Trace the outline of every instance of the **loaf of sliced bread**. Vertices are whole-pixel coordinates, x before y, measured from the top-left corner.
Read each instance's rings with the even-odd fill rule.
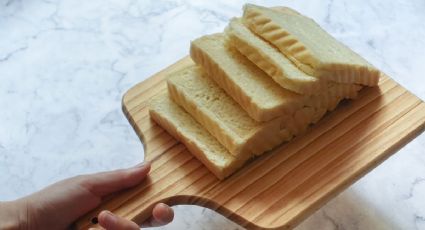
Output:
[[[240,105],[229,96],[198,66],[191,66],[169,76],[167,81],[169,92],[173,101],[182,107],[207,130],[234,156],[245,158],[246,156],[259,155],[266,151],[271,149],[282,142],[288,140],[293,136],[286,128],[281,126],[285,118],[279,117],[266,122],[258,122],[253,119],[244,111]]]
[[[280,52],[277,49],[258,37],[242,24],[241,20],[237,18],[233,18],[225,30],[227,36],[228,36],[230,44],[246,57],[270,76],[276,82],[282,87],[300,94],[306,95],[319,94],[326,90],[326,81],[320,80],[305,73],[299,69],[288,59]]]
[[[195,63],[167,76],[168,91],[152,98],[149,107],[150,116],[169,133],[177,139],[217,177],[223,179],[234,172],[250,159],[276,147],[283,142],[287,141],[307,130],[308,126],[317,122],[329,111],[333,110],[342,99],[356,97],[362,85],[377,85],[380,73],[375,68],[355,53],[334,39],[311,20],[288,8],[277,10],[246,4],[243,19],[232,19],[224,33],[204,36],[191,42],[190,54]]]
[[[163,93],[156,96],[150,101],[149,110],[150,108],[150,116],[164,129],[175,138],[183,143],[194,156],[198,159],[216,176],[221,180],[231,174],[243,165],[247,159],[241,158],[236,158],[232,155],[212,136],[182,108],[170,100],[168,93]]]
[[[283,54],[276,48],[253,33],[237,18],[233,18],[226,29],[226,33],[232,46],[236,48],[240,52],[270,76],[280,85],[285,88],[287,84],[285,78],[296,78],[299,76],[314,78],[301,71]],[[315,98],[321,98],[320,104],[327,106],[334,97],[353,98],[357,96],[357,91],[362,87],[356,84],[338,83],[329,81],[321,80],[323,86],[317,91],[309,91],[308,95],[312,94],[321,96]],[[301,92],[299,93],[306,94]]]
[[[190,54],[195,63],[199,64],[218,85],[222,88],[254,119],[258,121],[267,121],[285,114],[291,114],[296,110],[302,107],[304,103],[304,97],[300,95],[284,89],[275,82],[264,72],[253,64],[236,50],[227,45],[226,38],[223,34],[214,34],[201,37],[195,40],[191,43]]]
[[[308,74],[322,79],[345,83],[354,83],[372,86],[376,86],[379,80],[380,72],[368,62],[353,51],[338,41],[330,35],[311,19],[300,14],[288,8],[284,8],[279,10],[258,6],[251,4],[246,4],[244,8],[243,23],[255,33],[275,46],[303,71]]]

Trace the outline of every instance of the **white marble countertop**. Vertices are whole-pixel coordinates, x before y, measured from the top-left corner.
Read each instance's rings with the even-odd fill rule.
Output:
[[[240,15],[243,1],[228,1],[222,0],[208,1],[182,0],[154,1],[95,0],[87,1],[65,0],[0,0],[0,185],[0,200],[10,200],[31,193],[55,181],[78,174],[115,169],[133,165],[143,160],[143,147],[121,111],[121,97],[128,88],[188,54],[189,41],[199,36],[222,30],[230,17]],[[408,1],[347,1],[313,1],[301,0],[295,1],[273,1],[255,2],[264,5],[285,5],[290,6],[313,18],[328,31],[421,98],[425,99],[425,4],[424,0]],[[298,229],[425,229],[425,135],[420,135],[396,154],[327,204],[300,225]],[[193,206],[177,206],[175,221],[162,229],[242,229],[213,211]]]

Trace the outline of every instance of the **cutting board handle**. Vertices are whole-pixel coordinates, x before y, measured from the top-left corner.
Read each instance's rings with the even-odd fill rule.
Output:
[[[133,221],[140,225],[144,222],[151,216],[154,206],[159,203],[164,203],[171,206],[181,204],[196,204],[212,208],[220,206],[204,196],[205,188],[220,181],[211,173],[195,158],[185,149],[183,145],[172,139],[170,139],[174,144],[166,150],[161,155],[154,158],[147,157],[151,162],[151,171],[145,180],[140,184],[130,189],[114,194],[102,201],[102,206],[94,210],[80,219],[76,225],[78,229],[87,229],[92,227],[97,228],[96,218],[102,210],[109,210],[117,215]]]
[[[108,210],[119,216],[124,217],[133,221],[140,225],[144,222],[151,216],[154,206],[159,203],[163,203],[171,205],[171,201],[177,200],[172,195],[166,194],[155,194],[163,188],[163,184],[152,178],[149,174],[146,179],[139,185],[133,188],[117,193],[105,198],[102,202],[102,207],[95,210],[86,215],[76,223],[77,229],[82,229],[95,228],[99,227],[97,224],[97,217],[100,212],[104,210]]]

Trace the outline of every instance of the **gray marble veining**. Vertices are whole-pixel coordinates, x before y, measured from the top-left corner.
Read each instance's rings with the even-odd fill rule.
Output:
[[[168,0],[162,1],[102,0],[0,0],[0,185],[0,200],[10,200],[31,193],[53,182],[74,175],[131,166],[143,160],[143,148],[121,111],[121,96],[127,89],[187,54],[190,40],[205,34],[222,31],[230,17],[240,15],[244,1],[223,1]],[[264,5],[284,5],[292,7],[313,18],[328,31],[421,98],[425,98],[424,66],[425,62],[425,4],[424,0],[400,1],[372,1],[300,0],[296,1],[252,1]],[[296,229],[425,229],[425,136],[421,135],[402,149],[396,154],[316,212]],[[192,206],[177,206],[175,221],[162,229],[243,229],[210,210]]]

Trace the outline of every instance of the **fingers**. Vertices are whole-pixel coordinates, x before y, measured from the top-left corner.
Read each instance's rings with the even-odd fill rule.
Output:
[[[146,176],[149,172],[150,168],[150,162],[146,162],[144,163],[128,169],[124,169],[107,172],[103,172],[85,176],[81,176],[81,185],[87,189],[93,194],[97,196],[101,197],[120,190],[127,188],[132,187],[140,183]]]
[[[155,227],[165,225],[169,223],[173,220],[174,216],[174,214],[173,209],[168,206],[168,205],[162,203],[158,203],[154,208],[152,212],[152,216],[146,221],[142,224],[142,227]]]
[[[122,229],[129,230],[139,230],[140,228],[137,224],[131,221],[118,216],[108,211],[102,211],[99,215],[98,217],[99,225],[103,228],[107,230],[124,230]]]
[[[118,216],[114,214],[109,211],[102,211],[98,216],[98,223],[103,229],[110,230],[119,230],[123,229],[130,230],[135,230],[135,229],[139,230],[141,228],[137,224],[131,221]],[[174,216],[174,211],[167,205],[162,203],[158,203],[154,208],[152,212],[152,215],[146,222],[142,224],[142,227],[155,227],[165,225],[169,223],[173,220]]]

